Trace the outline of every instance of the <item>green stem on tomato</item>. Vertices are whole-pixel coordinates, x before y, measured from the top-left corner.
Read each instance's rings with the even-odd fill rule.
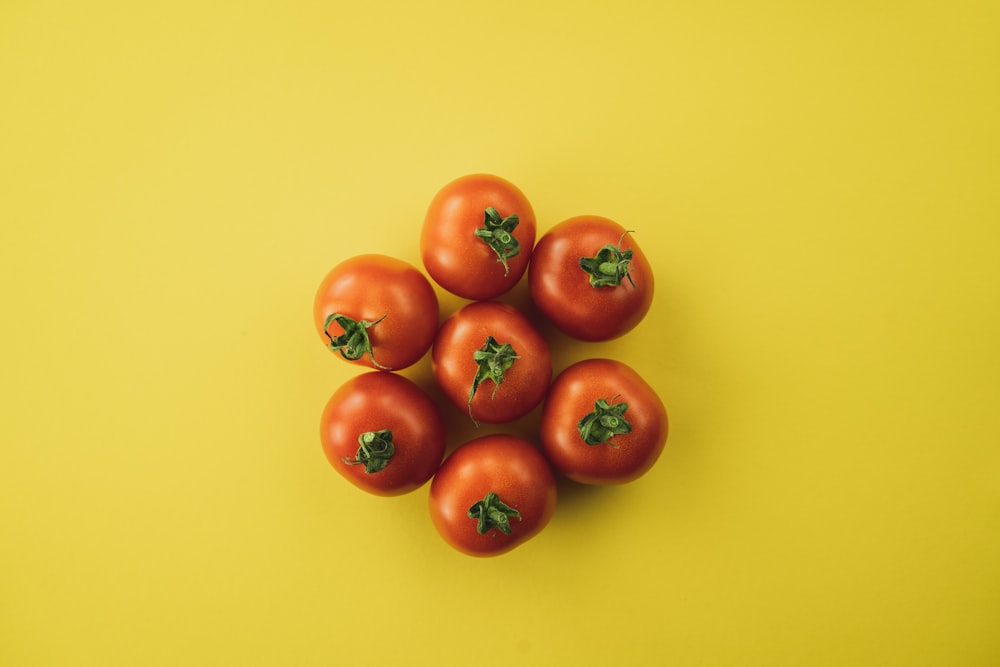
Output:
[[[579,266],[588,276],[591,287],[612,287],[621,285],[622,279],[626,277],[634,289],[635,285],[629,269],[634,252],[630,249],[622,250],[621,245],[625,236],[633,232],[630,230],[623,233],[620,238],[617,246],[609,244],[600,248],[594,257],[580,257]]]
[[[373,365],[377,368],[384,370],[392,370],[376,362],[368,333],[368,329],[385,319],[386,313],[376,321],[356,320],[335,312],[327,317],[324,324],[324,333],[329,339],[328,348],[338,353],[345,359],[352,361],[362,358],[365,354],[369,354]],[[335,337],[330,334],[329,328],[334,321],[345,331],[340,335]]]
[[[520,249],[518,240],[513,236],[513,231],[519,223],[519,218],[517,214],[512,214],[503,219],[494,207],[487,207],[484,212],[484,227],[475,230],[475,234],[493,250],[504,267],[506,277],[509,273],[509,266],[507,260],[519,254]]]
[[[477,532],[481,535],[485,535],[490,529],[494,528],[505,534],[510,534],[512,530],[510,523],[510,518],[521,518],[519,511],[503,502],[496,493],[491,491],[481,500],[472,505],[468,511],[468,517],[477,520]]]
[[[384,469],[395,453],[391,431],[387,429],[363,433],[358,436],[359,447],[354,458],[345,457],[341,460],[348,465],[364,465],[366,474],[376,473]]]
[[[597,399],[594,410],[583,417],[578,423],[578,431],[585,444],[592,446],[604,444],[617,448],[611,441],[614,436],[629,433],[632,429],[632,425],[624,416],[629,404],[623,402],[612,404],[617,395],[609,399]]]
[[[477,370],[470,391],[467,404],[470,417],[478,427],[479,423],[474,416],[472,410],[472,401],[481,384],[487,380],[491,380],[494,384],[493,392],[491,398],[495,396],[497,390],[504,379],[506,371],[510,369],[516,360],[520,358],[509,343],[499,344],[492,336],[488,336],[484,345],[473,353],[473,359],[477,366]]]

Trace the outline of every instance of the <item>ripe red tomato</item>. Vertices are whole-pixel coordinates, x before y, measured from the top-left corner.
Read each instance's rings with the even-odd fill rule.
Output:
[[[314,303],[314,322],[321,337],[330,349],[340,354],[344,359],[361,365],[388,370],[399,370],[414,364],[428,351],[436,333],[439,315],[437,297],[428,279],[416,268],[401,260],[377,254],[365,254],[345,260],[328,273],[317,290]]]
[[[664,448],[668,432],[668,417],[663,404],[653,388],[634,370],[624,363],[607,359],[591,359],[576,363],[563,371],[552,384],[543,407],[539,438],[545,453],[554,468],[575,481],[596,485],[619,484],[633,481],[647,472],[656,462]]]
[[[379,496],[394,496],[410,492],[426,483],[438,469],[445,452],[445,426],[439,410],[427,394],[413,382],[398,374],[373,371],[355,377],[343,384],[330,398],[322,414],[320,434],[324,452],[331,465],[351,483],[364,490]]]
[[[536,447],[524,439],[509,435],[495,434],[475,439],[459,447],[444,462],[432,481],[429,497],[430,514],[437,531],[454,548],[472,556],[492,556],[507,552],[539,533],[551,519],[555,509],[557,492],[554,476],[546,460]]]
[[[644,317],[652,304],[654,289],[654,277],[649,262],[628,231],[612,220],[596,216],[579,216],[559,223],[542,236],[533,252],[528,277],[532,299],[545,316],[567,335],[583,341],[605,341],[621,336],[635,327]]]
[[[432,350],[432,368],[436,379],[446,396],[458,407],[466,411],[475,422],[498,423],[509,422],[528,413],[540,403],[546,392],[552,376],[551,355],[547,342],[525,316],[512,306],[496,301],[482,301],[469,304],[450,316],[442,325],[435,339]]]
[[[447,184],[434,197],[427,210],[421,236],[421,254],[424,265],[431,278],[449,292],[470,300],[485,300],[494,298],[508,291],[520,280],[528,264],[536,236],[536,222],[533,210],[525,195],[513,184],[494,175],[475,174],[459,178]]]

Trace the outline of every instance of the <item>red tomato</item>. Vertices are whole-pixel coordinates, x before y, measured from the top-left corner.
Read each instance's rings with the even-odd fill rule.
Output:
[[[428,351],[436,332],[439,314],[437,297],[429,281],[418,269],[401,260],[381,255],[369,254],[353,257],[339,264],[328,273],[317,290],[314,303],[314,321],[319,334],[329,348],[353,363],[388,370],[399,370],[414,364]]]
[[[430,514],[436,529],[446,542],[464,553],[475,556],[493,556],[509,551],[539,533],[550,520],[555,510],[557,490],[553,473],[545,459],[535,446],[523,439],[510,435],[494,434],[473,440],[461,446],[444,462],[432,481],[429,497]]]
[[[394,496],[410,492],[426,483],[438,469],[445,452],[445,426],[438,408],[423,390],[411,381],[398,374],[372,371],[353,378],[341,386],[330,398],[323,412],[321,422],[321,440],[325,454],[331,465],[349,481],[361,489],[380,496]]]
[[[654,390],[629,365],[609,359],[591,359],[576,363],[562,372],[552,384],[543,407],[540,431],[541,442],[545,453],[554,468],[575,481],[597,485],[618,484],[633,481],[647,472],[656,462],[664,448],[668,432],[668,417],[663,404]]]
[[[525,316],[512,306],[494,300],[470,303],[452,315],[442,325],[432,347],[432,367],[436,379],[446,396],[458,407],[468,412],[474,421],[493,423],[509,422],[528,413],[540,403],[550,383],[552,372],[550,351],[547,342]]]
[[[493,175],[475,174],[456,179],[439,191],[432,201],[426,214],[421,236],[421,252],[424,265],[431,278],[448,291],[461,297],[474,300],[492,299],[510,290],[521,278],[527,267],[536,236],[536,221],[532,207],[522,192],[510,182]]]
[[[533,251],[528,277],[532,299],[545,316],[567,335],[583,341],[605,341],[621,336],[635,327],[644,317],[653,303],[654,279],[650,264],[628,231],[612,220],[596,216],[579,216],[560,223],[543,235]]]

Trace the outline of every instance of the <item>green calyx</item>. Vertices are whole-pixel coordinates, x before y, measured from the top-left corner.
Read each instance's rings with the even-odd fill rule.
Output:
[[[608,400],[600,399],[596,401],[594,410],[583,417],[578,423],[578,430],[583,441],[588,445],[592,446],[604,444],[617,448],[611,441],[614,436],[629,433],[632,429],[631,423],[623,417],[628,407],[627,403],[612,404],[616,396]]]
[[[622,279],[626,277],[634,289],[635,285],[630,273],[630,265],[634,252],[630,249],[622,250],[621,245],[625,236],[632,232],[627,230],[620,238],[617,246],[609,244],[601,248],[594,257],[581,257],[578,264],[584,272],[588,274],[591,287],[613,287],[621,285]]]
[[[468,517],[477,520],[477,532],[481,535],[485,535],[492,527],[505,534],[510,534],[512,530],[510,523],[510,517],[521,518],[520,513],[500,500],[497,494],[489,491],[484,498],[471,506],[468,512]]]
[[[494,384],[493,392],[491,398],[495,396],[497,390],[504,379],[506,371],[510,369],[516,360],[520,358],[509,343],[499,344],[492,336],[488,336],[484,345],[473,353],[473,359],[477,366],[477,370],[471,388],[467,404],[470,417],[478,427],[478,422],[473,415],[471,403],[480,385],[487,380],[491,380]]]
[[[324,324],[324,333],[329,339],[328,348],[338,353],[345,359],[352,361],[362,358],[366,353],[370,355],[373,365],[379,369],[391,370],[376,362],[367,330],[385,319],[386,315],[373,322],[363,320],[357,321],[338,313],[334,313],[327,317]],[[345,332],[335,337],[330,334],[329,327],[335,321]]]
[[[483,240],[496,254],[499,261],[503,264],[505,271],[505,278],[509,273],[509,268],[507,260],[519,254],[520,249],[518,240],[513,236],[513,231],[519,223],[518,214],[512,214],[503,219],[494,207],[487,207],[484,212],[484,227],[475,231],[476,236]]]
[[[348,465],[364,465],[366,474],[376,473],[384,469],[394,454],[394,448],[391,430],[383,429],[378,431],[361,433],[358,438],[359,447],[354,458],[345,457],[341,460]]]

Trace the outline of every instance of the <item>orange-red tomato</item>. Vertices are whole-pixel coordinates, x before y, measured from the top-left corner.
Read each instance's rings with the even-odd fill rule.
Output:
[[[638,479],[654,465],[663,451],[668,433],[668,417],[663,403],[653,388],[633,369],[622,362],[606,359],[588,359],[568,367],[552,383],[542,411],[540,438],[544,452],[554,468],[569,478],[582,483],[597,485],[620,484]]]
[[[652,303],[654,291],[654,276],[648,260],[627,230],[614,221],[597,216],[579,216],[562,222],[552,228],[540,238],[532,254],[528,277],[532,299],[545,316],[567,335],[583,341],[605,341],[621,336],[632,329],[645,317]]]
[[[546,460],[536,447],[524,439],[512,435],[494,434],[475,439],[461,446],[446,459],[432,481],[429,497],[430,514],[437,531],[447,543],[460,551],[473,556],[494,556],[507,552],[535,536],[547,525],[556,508],[557,492],[554,476]]]
[[[509,422],[527,414],[541,402],[551,380],[552,372],[551,353],[547,342],[530,321],[513,306],[495,301],[482,301],[469,304],[450,316],[441,326],[432,347],[432,367],[436,380],[446,396],[459,408],[467,412],[473,420],[489,423]]]
[[[518,282],[526,270],[536,237],[536,222],[533,210],[526,196],[513,184],[499,177],[487,174],[474,174],[459,178],[445,185],[434,197],[426,213],[420,240],[422,260],[430,277],[447,291],[469,300],[489,300],[507,292]]]
[[[320,433],[324,452],[331,465],[346,479],[361,489],[380,496],[396,496],[412,491],[426,483],[438,469],[445,452],[445,426],[439,409],[423,390],[405,377],[392,373],[372,371],[355,377],[343,384],[330,398],[322,414]]]
[[[316,293],[313,312],[315,327],[328,347],[347,360],[360,365],[388,370],[399,370],[414,364],[428,351],[436,333],[439,315],[437,297],[429,281],[418,269],[399,259],[377,254],[367,254],[350,258],[337,265],[325,276]]]

